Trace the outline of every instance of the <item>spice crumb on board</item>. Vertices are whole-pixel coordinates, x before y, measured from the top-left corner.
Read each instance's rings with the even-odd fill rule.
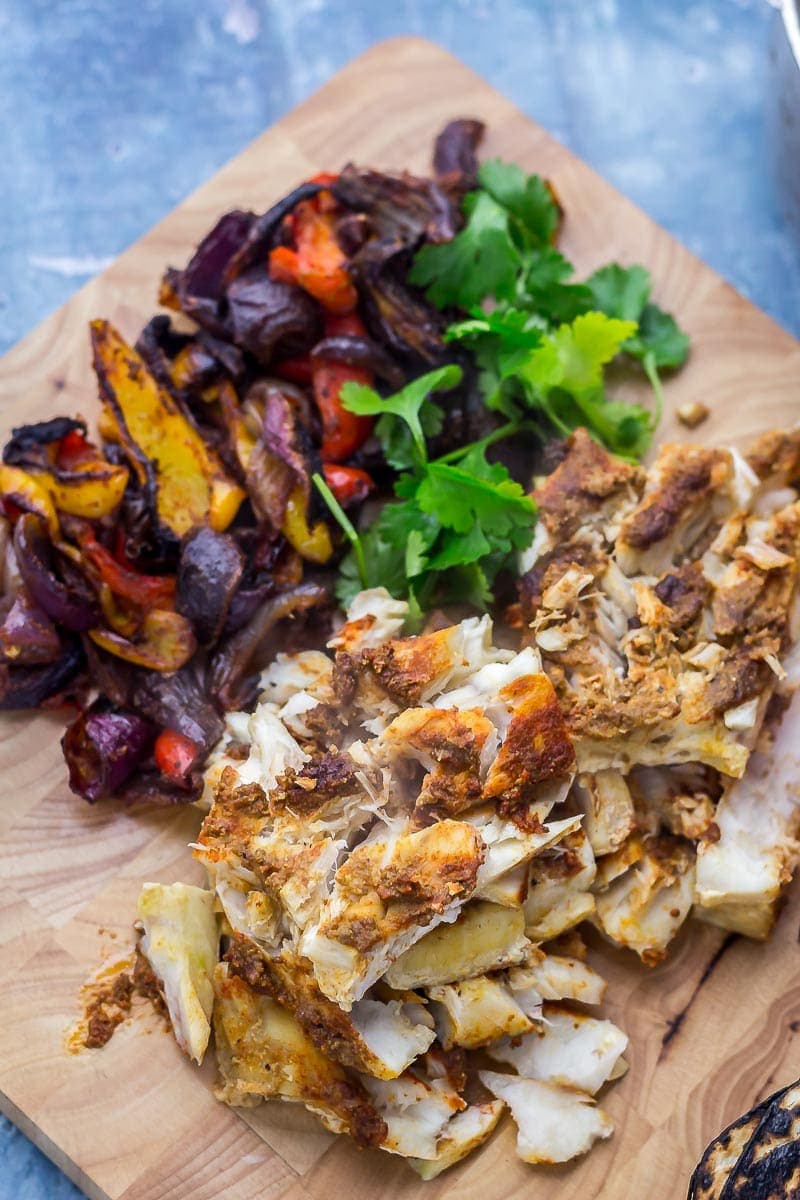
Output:
[[[118,1027],[134,1015],[135,1000],[142,1001],[161,1018],[166,1018],[166,1009],[156,978],[149,964],[137,947],[127,954],[104,963],[96,975],[80,988],[81,1017],[66,1035],[66,1050],[75,1055],[83,1050],[101,1048],[109,1042]]]
[[[677,408],[676,415],[679,421],[690,429],[694,429],[704,422],[709,415],[709,409],[705,404],[696,401],[686,403]]]

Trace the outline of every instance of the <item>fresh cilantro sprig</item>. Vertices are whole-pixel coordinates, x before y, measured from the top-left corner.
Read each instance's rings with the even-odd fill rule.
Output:
[[[461,368],[451,365],[432,371],[387,398],[355,382],[343,386],[342,405],[354,414],[376,417],[375,431],[387,463],[396,470],[395,499],[385,504],[371,524],[358,533],[319,475],[314,481],[351,546],[341,563],[337,594],[345,606],[361,588],[383,585],[395,596],[407,598],[416,621],[432,603],[453,599],[487,605],[499,570],[513,565],[518,552],[530,545],[535,519],[535,504],[504,467],[487,459],[488,446],[524,430],[567,435],[583,424],[613,452],[635,461],[646,452],[660,414],[663,393],[659,371],[679,367],[687,357],[688,340],[672,318],[651,301],[651,275],[641,266],[608,265],[577,281],[574,267],[554,246],[562,212],[549,186],[537,175],[526,176],[520,168],[495,159],[480,166],[479,188],[463,199],[464,227],[450,242],[422,247],[414,259],[408,276],[437,306],[453,314],[445,339],[468,347],[475,359],[483,402],[503,420],[485,439],[432,459],[428,441],[442,429],[445,411],[433,397],[461,383]],[[608,397],[607,368],[614,362],[638,364],[654,388],[654,410]]]
[[[539,414],[560,433],[571,432],[577,424],[585,424],[611,451],[638,459],[647,449],[660,414],[663,396],[659,371],[681,366],[688,352],[688,340],[671,316],[650,301],[651,277],[644,267],[614,264],[601,268],[583,282],[574,281],[574,267],[552,244],[561,219],[558,204],[545,182],[536,175],[526,177],[518,166],[495,160],[482,164],[478,177],[482,188],[464,198],[465,228],[451,242],[422,247],[413,262],[409,279],[424,288],[429,299],[440,307],[467,309],[471,317],[450,324],[447,339],[466,343],[474,353],[479,370],[479,381],[487,406],[515,420],[525,411]],[[602,368],[613,360],[625,358],[639,363],[653,387],[655,411],[607,399]],[[579,345],[579,360],[592,362],[592,384],[586,384],[585,371],[573,371],[566,360]],[[555,359],[562,359],[561,379],[543,377],[544,366]],[[628,323],[626,336],[619,338],[619,322]]]
[[[345,606],[361,588],[383,585],[396,596],[408,598],[413,616],[418,616],[435,601],[457,598],[484,605],[491,600],[491,589],[499,570],[512,564],[515,554],[531,543],[535,518],[535,505],[503,465],[487,461],[487,447],[520,427],[517,421],[500,427],[485,438],[436,459],[429,458],[424,425],[438,408],[430,394],[454,388],[462,379],[461,367],[451,365],[424,375],[386,399],[368,387],[348,382],[341,391],[342,406],[358,415],[379,417],[374,429],[386,453],[398,446],[398,422],[408,435],[407,467],[395,481],[396,500],[386,503],[374,523],[358,535],[319,477],[314,481],[352,546],[341,565],[336,595]]]

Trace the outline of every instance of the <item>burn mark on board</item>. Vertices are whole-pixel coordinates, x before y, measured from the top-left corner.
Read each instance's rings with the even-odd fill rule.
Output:
[[[667,1020],[665,1032],[662,1037],[662,1043],[659,1055],[658,1062],[662,1061],[666,1055],[668,1048],[680,1031],[689,1012],[696,1000],[702,989],[711,977],[728,949],[737,941],[740,935],[736,933],[729,933],[708,961],[686,1004],[675,1016]]]

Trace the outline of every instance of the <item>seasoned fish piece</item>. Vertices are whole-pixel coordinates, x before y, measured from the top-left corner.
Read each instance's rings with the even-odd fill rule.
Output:
[[[436,1156],[430,1159],[412,1158],[408,1160],[410,1166],[426,1181],[436,1177],[444,1170],[460,1161],[487,1140],[499,1121],[505,1106],[502,1101],[496,1100],[480,1104],[470,1105],[464,1111],[453,1116],[444,1127],[436,1143]]]
[[[197,1063],[202,1062],[210,1036],[213,999],[213,975],[217,959],[219,935],[213,908],[213,893],[194,886],[178,883],[168,885],[144,883],[138,902],[138,914],[144,930],[140,945],[142,951],[162,985],[172,1027],[181,1049]]]
[[[517,1128],[517,1155],[527,1163],[562,1163],[587,1152],[596,1140],[611,1137],[614,1124],[604,1111],[595,1105],[591,1097],[574,1089],[516,1076],[481,1070],[478,1075],[490,1092],[507,1103]]]
[[[427,990],[430,997],[439,1040],[445,1051],[457,1046],[469,1049],[487,1047],[501,1038],[517,1038],[535,1029],[535,1023],[522,1008],[505,980],[498,976],[483,975],[450,984],[432,987]]]
[[[728,785],[715,814],[719,840],[699,845],[695,899],[697,915],[710,922],[755,938],[767,938],[775,921],[780,896],[800,856],[800,790],[798,786],[798,748],[800,744],[800,693],[796,692],[778,724],[770,728],[768,746],[752,755],[745,777]]]
[[[214,1029],[221,1080],[215,1093],[223,1102],[236,1106],[250,1106],[270,1097],[302,1103],[332,1132],[348,1132],[360,1145],[382,1145],[387,1135],[387,1127],[358,1079],[323,1054],[311,1041],[291,1014],[273,1000],[253,992],[242,979],[230,973],[226,964],[220,963],[214,977]]]
[[[525,918],[521,909],[513,909],[482,901],[474,901],[465,905],[455,923],[440,925],[418,941],[392,964],[383,978],[388,985],[398,990],[433,986],[480,975],[487,971],[500,969],[523,960],[530,944],[525,935]]]
[[[263,956],[242,936],[235,938],[225,957],[231,973],[243,978],[254,992],[271,997],[289,1010],[318,1049],[337,1062],[382,1079],[396,1078],[420,1055],[427,1051],[435,1037],[434,1024],[422,1004],[401,999],[362,998],[348,1014],[321,992],[314,977],[311,963],[286,947],[277,955]]]
[[[486,1050],[490,1057],[513,1067],[520,1076],[573,1088],[593,1095],[611,1078],[615,1078],[620,1070],[620,1061],[628,1043],[628,1037],[610,1021],[598,1019],[551,1004],[544,1006],[540,1030],[519,1038],[511,1036]]]
[[[596,924],[613,942],[633,949],[646,963],[653,965],[665,957],[668,945],[689,914],[693,903],[695,882],[695,849],[687,842],[664,836],[648,840],[641,849],[641,854],[633,864],[596,895]]]
[[[348,1011],[397,957],[443,920],[453,919],[461,905],[474,893],[485,850],[479,833],[469,824],[448,819],[421,830],[387,831],[357,846],[336,873],[329,900],[323,906],[318,923],[304,932],[299,944],[301,952],[311,960],[321,990]]]

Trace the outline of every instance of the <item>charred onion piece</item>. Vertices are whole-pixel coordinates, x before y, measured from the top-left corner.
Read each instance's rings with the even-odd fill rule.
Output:
[[[60,416],[55,418],[14,428],[11,437],[3,449],[2,458],[4,463],[20,466],[29,469],[33,466],[48,469],[50,464],[46,452],[49,446],[62,440],[71,432],[80,432],[85,438],[87,431],[86,423],[82,420]]]
[[[258,669],[257,656],[268,634],[279,621],[321,604],[326,600],[327,594],[324,588],[312,583],[305,583],[267,600],[244,627],[234,634],[216,651],[211,664],[211,690],[225,710],[243,707],[252,690],[247,675]]]
[[[248,351],[260,362],[269,363],[278,346],[285,355],[304,353],[318,340],[322,332],[322,319],[319,305],[302,289],[292,284],[271,279],[263,267],[254,267],[236,278],[229,287],[227,294],[230,336],[237,345]]]
[[[397,390],[404,385],[406,378],[405,372],[386,352],[378,343],[367,337],[342,335],[323,338],[311,351],[311,360],[333,361],[367,369],[386,382],[392,389]]]
[[[471,119],[456,119],[448,124],[437,137],[434,148],[433,163],[434,172],[441,187],[450,194],[454,194],[459,197],[478,186],[476,149],[486,128],[482,121]]]
[[[252,386],[246,397],[245,406],[255,418],[259,419],[260,429],[245,452],[242,466],[246,473],[248,493],[256,513],[277,532],[283,525],[290,493],[298,487],[308,496],[310,472],[300,444],[305,440],[300,432],[298,406],[292,403],[289,385],[280,388],[261,380]]]
[[[81,594],[66,585],[56,576],[53,566],[53,555],[45,524],[39,517],[26,512],[17,521],[14,534],[14,550],[20,573],[34,601],[53,621],[72,631],[80,632],[88,630],[98,619],[98,611],[95,601],[87,593]]]
[[[184,270],[179,272],[170,269],[165,277],[168,287],[175,292],[180,306],[184,312],[213,334],[223,337],[227,334],[226,323],[220,312],[224,289],[225,271],[235,254],[244,246],[248,233],[257,219],[252,213],[235,210],[222,216],[214,227],[201,242]]]
[[[414,247],[424,238],[432,242],[449,241],[457,231],[457,213],[447,196],[433,180],[361,169],[349,163],[341,172],[332,189],[335,196],[344,206],[354,211],[366,213],[369,225],[378,241],[386,248],[387,254]]]
[[[199,771],[193,772],[185,781],[179,782],[165,778],[161,773],[153,770],[144,770],[131,776],[117,792],[117,799],[126,806],[149,804],[161,807],[189,804],[198,798],[202,791],[202,776]]]
[[[368,257],[355,266],[364,303],[364,319],[371,336],[387,346],[402,358],[413,363],[437,365],[452,355],[443,340],[445,321],[441,313],[405,283],[404,272],[395,268],[379,257]]]
[[[227,636],[242,628],[253,616],[266,599],[275,593],[276,589],[275,581],[271,578],[252,586],[240,587],[233,596],[228,615],[223,632],[223,636]]]
[[[69,726],[62,740],[62,747],[69,770],[70,789],[92,803],[112,795],[129,777],[151,748],[155,731],[149,723],[136,713],[114,708],[106,701],[98,700]]]
[[[42,707],[46,702],[53,703],[64,695],[84,664],[84,655],[79,641],[70,640],[60,658],[54,663],[37,667],[18,666],[14,667],[0,665],[0,709],[8,710]]]
[[[129,703],[160,727],[170,728],[182,734],[198,746],[202,755],[206,755],[222,733],[223,721],[209,698],[207,681],[192,663],[175,672],[166,674],[134,669],[129,695]]]
[[[55,627],[47,615],[32,599],[25,587],[19,589],[0,629],[0,651],[4,660],[11,665],[36,666],[55,662],[61,656],[62,646]]]
[[[244,558],[239,547],[231,537],[202,526],[187,535],[182,544],[177,574],[176,610],[191,621],[199,643],[205,645],[215,642],[220,636],[228,614],[231,601],[241,579],[244,566]]]
[[[224,273],[224,283],[228,285],[254,263],[263,258],[273,242],[276,233],[283,220],[295,207],[298,203],[316,196],[322,189],[321,183],[307,182],[300,185],[266,212],[252,222],[243,241],[227,263]]]

